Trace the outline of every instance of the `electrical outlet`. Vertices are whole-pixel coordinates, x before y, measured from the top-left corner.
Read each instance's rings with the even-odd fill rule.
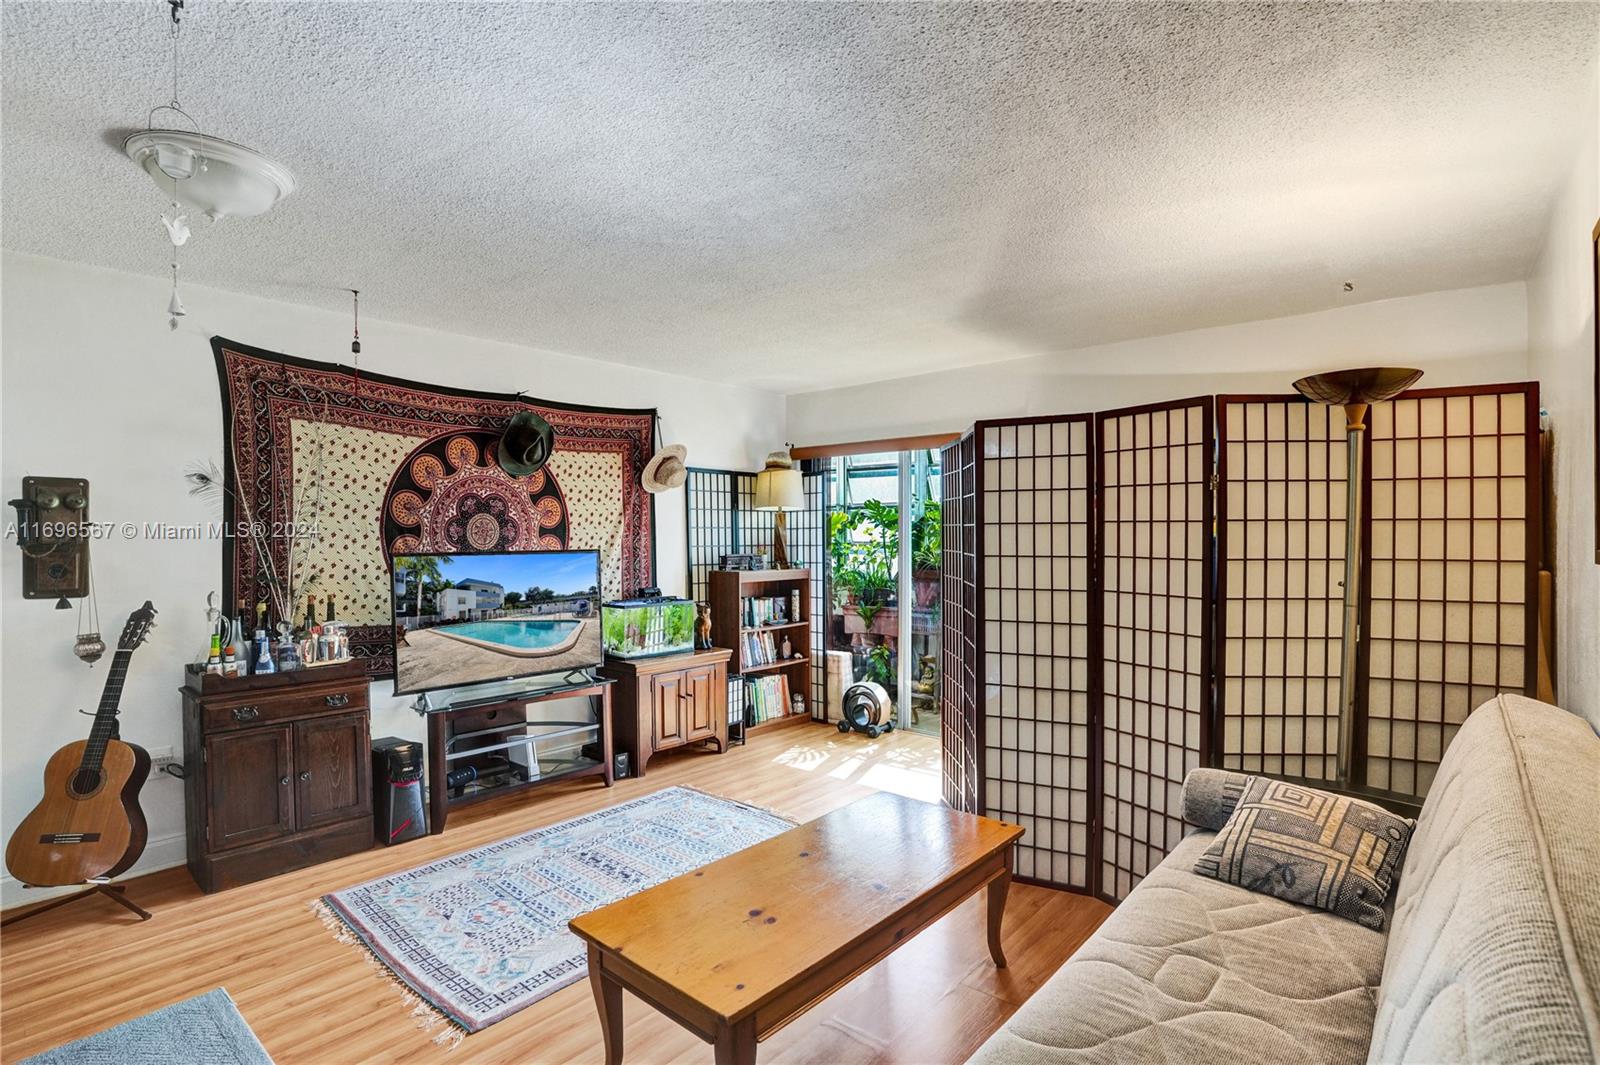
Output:
[[[183,759],[175,756],[172,746],[148,749],[151,760],[151,775],[171,776],[165,772],[165,766],[174,765],[182,767]]]

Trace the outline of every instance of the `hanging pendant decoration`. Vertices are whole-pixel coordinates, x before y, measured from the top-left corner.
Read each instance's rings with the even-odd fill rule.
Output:
[[[196,211],[212,222],[228,217],[253,217],[268,211],[280,200],[295,190],[295,176],[283,165],[251,149],[222,138],[207,135],[179,101],[181,23],[186,0],[167,0],[171,17],[167,29],[171,52],[171,95],[167,103],[150,109],[146,128],[128,136],[123,145],[126,155],[143,169],[170,198],[170,209],[159,218],[173,249],[171,264],[173,280],[167,311],[169,328],[175,331],[186,312],[177,287],[178,250],[191,237],[190,214]],[[157,127],[157,115],[162,116],[162,127]]]
[[[172,272],[172,287],[167,312],[169,316],[169,329],[175,331],[178,327],[180,317],[186,316],[187,312],[183,305],[178,292],[178,272],[179,266],[175,255],[171,266]]]
[[[79,601],[78,633],[76,637],[73,652],[79,659],[90,665],[99,660],[107,650],[107,646],[101,635],[97,600],[92,572],[92,557],[88,567],[88,585],[87,594]],[[87,605],[88,619],[92,619],[93,630],[85,628]]]
[[[106,645],[98,632],[88,632],[78,634],[74,647],[74,654],[87,664],[92,664],[100,659],[106,651]]]
[[[361,345],[359,331],[359,290],[351,289],[353,300],[353,337],[351,345],[351,353],[358,357],[361,352]]]

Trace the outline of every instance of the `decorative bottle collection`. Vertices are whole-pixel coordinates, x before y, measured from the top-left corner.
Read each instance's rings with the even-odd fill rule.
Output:
[[[347,623],[337,620],[333,597],[325,598],[325,619],[317,621],[317,596],[307,596],[302,627],[295,631],[283,621],[269,625],[267,602],[256,603],[254,625],[248,625],[243,603],[237,618],[217,617],[203,666],[204,672],[222,676],[243,676],[292,671],[348,660],[351,656]],[[247,631],[254,634],[247,644],[244,636]]]

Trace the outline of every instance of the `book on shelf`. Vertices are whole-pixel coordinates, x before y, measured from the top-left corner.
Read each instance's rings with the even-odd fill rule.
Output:
[[[790,716],[790,690],[787,676],[782,673],[759,677],[746,678],[746,701],[745,720],[747,725],[755,725],[785,717]]]
[[[792,621],[790,597],[786,595],[765,597],[743,597],[742,602],[742,627],[753,628],[770,625],[785,624]]]
[[[742,635],[742,661],[745,666],[763,666],[773,664],[780,661],[778,643],[772,632],[747,632]]]

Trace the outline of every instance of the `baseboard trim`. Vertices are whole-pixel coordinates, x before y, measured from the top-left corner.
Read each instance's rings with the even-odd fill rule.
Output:
[[[186,861],[186,833],[180,832],[169,835],[150,839],[142,856],[118,881],[183,865]],[[41,902],[82,890],[80,886],[67,886],[52,888],[28,888],[8,874],[0,877],[0,911]]]

